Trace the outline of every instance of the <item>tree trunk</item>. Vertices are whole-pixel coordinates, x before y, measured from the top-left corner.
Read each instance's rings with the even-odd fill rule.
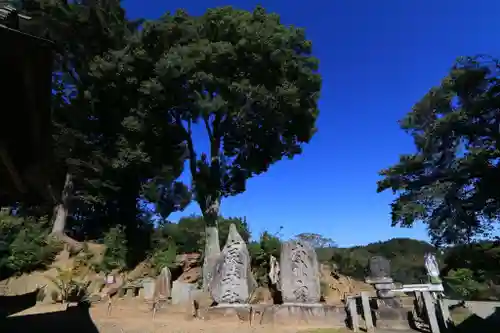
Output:
[[[220,246],[217,220],[219,215],[220,199],[219,197],[214,200],[206,199],[206,208],[203,213],[206,225],[205,230],[205,245],[203,269],[203,290],[208,292],[210,288],[210,284],[212,280],[216,262],[221,252]]]
[[[60,201],[55,205],[54,210],[53,228],[52,229],[51,236],[62,242],[69,247],[70,250],[77,251],[81,250],[82,246],[79,242],[73,239],[65,234],[65,229],[67,220],[69,213],[69,206],[70,200],[73,190],[73,181],[70,172],[66,173],[64,185],[61,195]]]

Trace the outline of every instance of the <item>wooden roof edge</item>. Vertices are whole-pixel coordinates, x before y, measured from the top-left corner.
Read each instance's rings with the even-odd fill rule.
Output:
[[[5,32],[21,35],[19,36],[25,37],[31,39],[33,42],[38,43],[47,46],[51,48],[55,47],[55,43],[52,41],[48,39],[36,36],[25,32],[21,30],[13,29],[3,24],[0,24],[0,29],[4,29]]]

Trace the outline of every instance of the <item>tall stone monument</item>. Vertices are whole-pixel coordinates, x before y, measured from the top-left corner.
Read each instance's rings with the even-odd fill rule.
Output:
[[[209,291],[211,282],[213,278],[215,264],[221,253],[220,249],[218,227],[208,226],[205,229],[205,247],[203,267],[202,271],[203,285],[203,290],[207,292]]]
[[[299,240],[295,240],[286,242],[282,244],[280,260],[280,278],[279,282],[283,300],[284,303],[295,303],[312,304],[319,303],[321,298],[320,286],[319,267],[316,253],[313,247],[307,243]]]
[[[253,292],[257,286],[257,284],[252,274],[250,264],[251,259],[246,244],[238,232],[235,225],[231,223],[228,238],[224,247],[216,262],[209,287],[210,293],[214,301],[220,305],[237,304],[244,304],[248,302]]]

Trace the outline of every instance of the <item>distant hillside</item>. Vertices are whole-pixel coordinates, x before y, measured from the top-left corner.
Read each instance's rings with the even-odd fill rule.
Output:
[[[428,252],[436,253],[436,249],[430,244],[426,242],[407,238],[394,238],[386,241],[373,243],[363,246],[358,246],[347,248],[339,248],[319,249],[318,254],[319,259],[324,262],[328,261],[333,263],[337,268],[338,272],[342,274],[352,276],[358,279],[363,279],[366,275],[366,270],[369,260],[372,256],[380,255],[385,257],[391,261],[392,276],[397,282],[410,283],[419,283],[426,282],[427,278],[424,265],[424,254]]]

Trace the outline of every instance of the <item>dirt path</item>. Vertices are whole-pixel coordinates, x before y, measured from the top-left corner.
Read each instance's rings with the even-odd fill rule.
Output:
[[[346,333],[351,331],[344,329],[321,328],[308,326],[254,325],[250,326],[248,322],[237,322],[233,320],[203,320],[186,317],[187,309],[171,307],[167,309],[163,309],[158,312],[154,320],[148,306],[139,302],[120,302],[114,305],[108,317],[106,304],[99,304],[93,307],[88,311],[71,307],[64,312],[62,305],[42,305],[36,306],[7,319],[4,323],[0,322],[0,333],[19,333],[23,332],[38,333],[158,333],[288,333]],[[376,333],[394,333],[390,331],[376,330]],[[407,333],[399,331],[397,333]]]

